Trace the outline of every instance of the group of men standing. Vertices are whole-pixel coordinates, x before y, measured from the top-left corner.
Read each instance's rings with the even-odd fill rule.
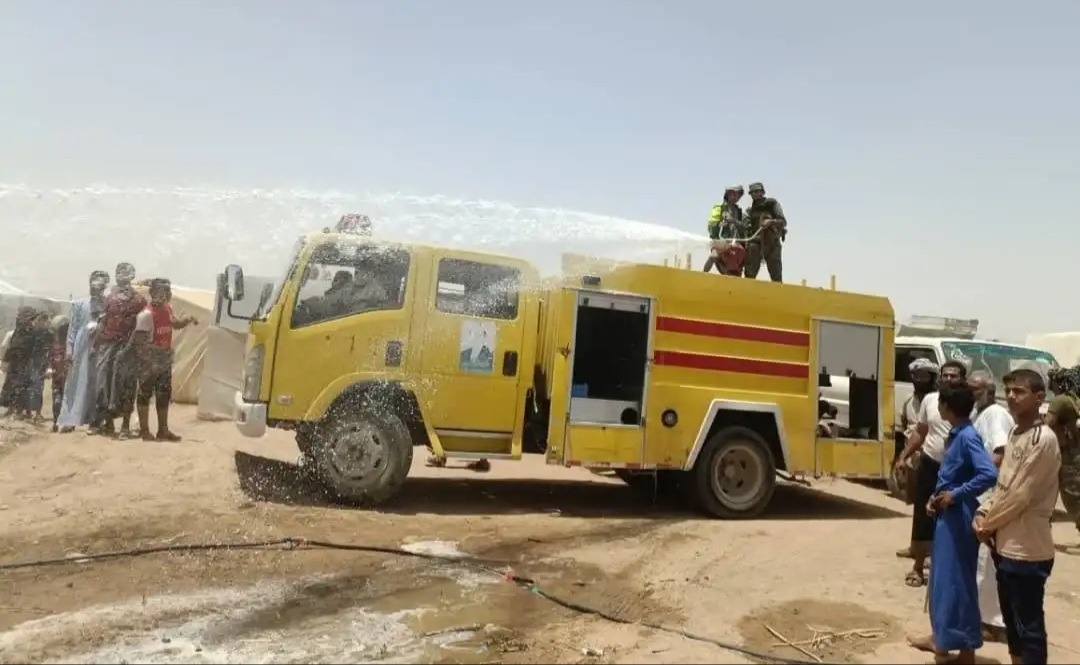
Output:
[[[132,439],[131,417],[137,406],[139,418],[139,436],[145,440],[180,440],[168,427],[168,408],[171,400],[172,332],[198,322],[192,317],[174,319],[170,302],[172,296],[170,280],[158,278],[147,281],[149,299],[135,288],[135,267],[129,263],[120,263],[115,270],[116,284],[109,287],[109,273],[99,270],[92,272],[89,279],[89,295],[72,303],[66,353],[67,376],[57,426],[61,432],[70,432],[79,426],[88,426],[91,433]],[[155,400],[158,424],[156,435],[149,429],[149,404]]]
[[[756,279],[762,263],[766,265],[771,282],[782,282],[782,248],[787,235],[787,221],[779,202],[774,198],[766,196],[764,185],[758,181],[748,186],[752,204],[744,211],[739,204],[744,194],[743,185],[734,185],[725,190],[722,202],[713,206],[707,226],[709,237],[713,241],[712,250],[704,268],[707,273],[715,266],[721,274],[731,276],[744,276],[751,279]]]
[[[1057,393],[1044,420],[1040,412],[1049,388],[1040,372],[1020,368],[1003,377],[1008,409],[997,403],[994,378],[982,372],[968,376],[966,365],[952,360],[940,366],[921,358],[910,365],[916,393],[904,408],[907,441],[895,464],[905,469],[915,460],[911,499],[914,505],[910,546],[896,554],[915,561],[907,580],[912,587],[927,584],[932,635],[909,640],[914,647],[947,659],[950,652],[960,652],[951,662],[974,663],[974,653],[987,640],[1006,641],[1013,663],[1047,663],[1047,638],[1043,601],[1055,554],[1050,523],[1060,488],[1079,460],[1076,395],[1068,393],[1060,378],[1066,374],[1080,378],[1080,371],[1054,372],[1049,380]],[[930,566],[929,581],[923,573],[928,558]]]

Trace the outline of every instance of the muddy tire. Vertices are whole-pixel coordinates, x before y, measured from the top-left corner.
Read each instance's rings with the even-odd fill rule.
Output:
[[[315,446],[317,442],[316,429],[311,427],[304,427],[296,431],[295,438],[299,452],[304,456],[311,457],[314,453]]]
[[[757,517],[766,509],[775,491],[776,481],[775,459],[768,445],[760,435],[745,427],[736,426],[726,428],[715,434],[707,441],[696,462],[692,474],[693,494],[699,507],[712,516],[728,519],[742,519]]]
[[[355,413],[343,413],[335,416],[324,426],[320,428],[312,451],[318,477],[334,498],[350,505],[373,506],[393,498],[403,485],[412,464],[413,448],[411,437],[402,419],[392,412],[380,412],[373,409],[364,409]]]

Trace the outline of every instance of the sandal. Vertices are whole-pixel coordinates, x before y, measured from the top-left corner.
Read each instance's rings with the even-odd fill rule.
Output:
[[[909,587],[918,588],[927,585],[926,576],[913,570],[906,575],[905,582]]]
[[[491,466],[489,461],[486,459],[481,459],[476,461],[469,463],[466,468],[471,471],[483,473],[490,471]]]
[[[1005,628],[987,624],[982,624],[982,633],[984,642],[989,643],[1007,643],[1007,637]]]

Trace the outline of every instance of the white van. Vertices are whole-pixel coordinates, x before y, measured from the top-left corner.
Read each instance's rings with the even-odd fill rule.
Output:
[[[919,358],[927,358],[939,365],[950,360],[962,361],[968,368],[969,373],[980,371],[988,372],[996,381],[998,400],[1004,402],[1004,388],[1001,378],[1013,370],[1024,368],[1036,370],[1045,377],[1050,369],[1059,367],[1057,360],[1050,352],[1030,347],[976,339],[898,336],[895,341],[895,352],[896,362],[894,370],[896,414],[895,423],[899,428],[903,405],[913,392],[913,387],[908,369],[910,363]],[[1052,395],[1048,394],[1045,410]]]

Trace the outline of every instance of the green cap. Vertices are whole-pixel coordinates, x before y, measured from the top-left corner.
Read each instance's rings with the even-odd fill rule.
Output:
[[[749,192],[760,191],[764,191],[765,189],[763,183],[759,182],[754,182],[749,185],[748,190]]]

